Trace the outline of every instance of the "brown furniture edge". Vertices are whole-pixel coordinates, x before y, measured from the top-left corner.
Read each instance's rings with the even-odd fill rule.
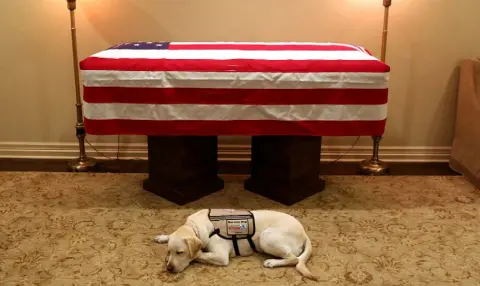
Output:
[[[475,174],[474,174],[455,159],[451,158],[450,160],[450,164],[449,165],[451,169],[461,174],[477,188],[480,189],[480,178],[479,180]]]
[[[38,159],[16,158],[0,158],[0,172],[68,172],[68,159]],[[390,162],[390,176],[459,176],[460,174],[451,169],[448,162],[443,163],[431,162]],[[104,173],[148,173],[148,164],[147,160],[121,160],[98,160],[98,168],[93,172]],[[320,175],[360,175],[358,167],[358,162],[321,162]],[[250,161],[219,161],[219,173],[222,175],[240,175],[245,176],[250,174]]]

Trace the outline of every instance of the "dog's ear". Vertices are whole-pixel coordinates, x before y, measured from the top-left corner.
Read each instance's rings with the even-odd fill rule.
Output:
[[[194,258],[198,251],[199,251],[203,248],[203,244],[201,240],[197,237],[195,236],[185,237],[185,241],[188,247],[190,257]]]

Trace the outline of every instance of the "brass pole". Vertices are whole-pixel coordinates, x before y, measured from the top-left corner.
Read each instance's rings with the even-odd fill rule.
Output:
[[[382,136],[373,136],[373,153],[371,159],[362,161],[360,165],[361,172],[366,174],[373,175],[383,175],[389,173],[389,166],[384,162],[379,159],[379,146]],[[384,62],[386,61],[387,42],[388,33],[389,13],[389,9],[392,3],[392,0],[383,0],[384,11],[383,26],[382,34],[381,57],[381,61]]]
[[[83,172],[92,170],[96,165],[95,159],[87,157],[85,149],[85,138],[86,134],[84,129],[82,105],[80,90],[79,68],[78,57],[77,43],[76,32],[75,13],[76,5],[76,0],[67,0],[67,5],[70,12],[71,35],[73,59],[74,71],[75,84],[76,100],[76,137],[78,138],[79,146],[79,157],[73,161],[69,162],[69,170],[75,172]]]
[[[381,56],[381,61],[384,62],[386,61],[387,40],[388,34],[389,13],[389,9],[391,5],[391,0],[385,0],[383,1],[384,9],[384,15],[383,28],[382,37]]]

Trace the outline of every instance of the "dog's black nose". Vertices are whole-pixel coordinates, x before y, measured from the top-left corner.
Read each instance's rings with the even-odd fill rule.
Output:
[[[172,265],[167,265],[166,269],[168,270],[166,271],[172,272],[174,269]]]

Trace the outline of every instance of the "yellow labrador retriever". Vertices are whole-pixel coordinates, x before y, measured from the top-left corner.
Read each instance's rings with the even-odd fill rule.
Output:
[[[224,214],[218,214],[218,210],[204,209],[189,216],[184,224],[171,234],[167,235],[159,235],[154,238],[155,242],[164,244],[168,242],[168,252],[165,259],[167,271],[174,273],[182,272],[192,261],[221,266],[228,266],[230,257],[251,255],[255,252],[266,253],[278,258],[265,260],[263,266],[270,268],[284,266],[295,265],[298,271],[307,278],[317,281],[316,277],[305,266],[312,253],[312,243],[300,222],[292,216],[281,212],[268,210],[245,211],[227,210],[220,210]],[[217,215],[211,215],[217,210]],[[228,211],[233,212],[228,216]]]

